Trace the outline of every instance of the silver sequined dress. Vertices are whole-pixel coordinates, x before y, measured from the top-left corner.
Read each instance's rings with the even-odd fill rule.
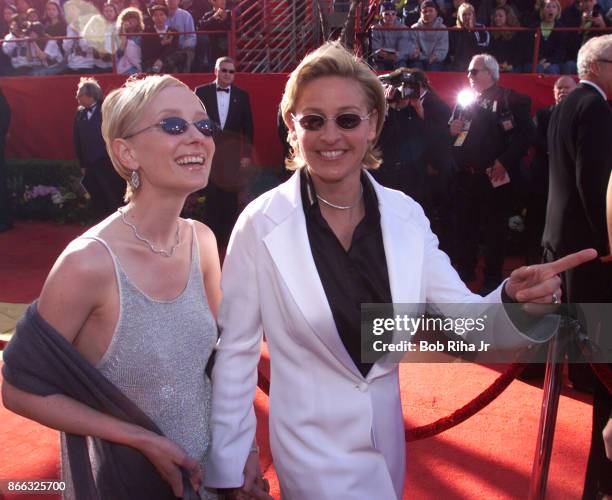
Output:
[[[205,372],[206,365],[217,338],[216,324],[209,307],[201,273],[197,240],[193,230],[192,260],[187,285],[181,294],[174,300],[162,301],[150,298],[133,284],[126,275],[117,257],[103,240],[93,237],[107,248],[113,259],[120,293],[120,316],[110,345],[97,366],[100,371],[157,424],[165,436],[177,443],[192,457],[199,461],[204,471],[210,442],[211,383]],[[94,478],[97,465],[94,446],[89,446]],[[200,492],[202,499],[216,499],[215,495],[202,488]]]

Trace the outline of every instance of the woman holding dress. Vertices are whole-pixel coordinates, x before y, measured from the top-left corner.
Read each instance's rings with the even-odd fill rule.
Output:
[[[200,486],[209,444],[210,381],[204,372],[217,337],[215,320],[220,300],[220,268],[215,237],[209,228],[198,222],[179,217],[187,195],[206,187],[214,152],[213,125],[200,101],[186,85],[168,75],[128,80],[123,87],[110,93],[102,106],[104,140],[116,171],[127,182],[126,205],[70,243],[53,266],[37,302],[30,307],[5,353],[3,400],[6,407],[26,417],[62,431],[62,475],[67,484],[68,498],[171,498],[198,491],[206,499],[210,493]],[[112,472],[113,449],[130,454],[126,468],[138,457],[153,465],[162,486],[153,491],[136,491],[156,482],[130,476],[130,468]],[[46,351],[57,348],[61,356],[45,357]],[[36,375],[28,375],[28,365],[36,361]],[[71,446],[87,435],[87,447]],[[85,471],[80,465],[84,457],[91,466]],[[36,349],[36,342],[47,342],[46,348]],[[89,390],[81,389],[84,382],[90,382]]]

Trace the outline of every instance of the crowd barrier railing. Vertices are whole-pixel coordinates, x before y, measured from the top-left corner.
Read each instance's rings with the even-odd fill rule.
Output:
[[[471,32],[487,32],[491,33],[498,32],[519,32],[523,33],[530,32],[534,33],[533,49],[531,60],[531,73],[538,73],[537,68],[539,60],[539,52],[541,44],[542,34],[542,30],[540,26],[534,28],[518,26],[519,27],[485,27],[461,28],[457,26],[432,28],[420,27],[416,28],[405,26],[401,26],[385,27],[381,25],[372,25],[365,33],[369,42],[369,50],[364,51],[368,58],[372,56],[371,51],[372,44],[371,37],[373,31],[399,31],[406,32],[425,31],[429,32],[446,31],[450,34],[454,32],[464,31]],[[552,30],[562,32],[595,33],[612,33],[612,27],[598,28],[564,27],[554,27]],[[488,53],[488,47],[483,47],[481,53]]]

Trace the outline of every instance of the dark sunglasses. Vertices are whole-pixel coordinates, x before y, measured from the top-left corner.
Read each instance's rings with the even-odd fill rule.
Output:
[[[152,128],[159,127],[164,132],[171,135],[180,135],[186,132],[189,127],[190,123],[179,117],[171,117],[163,119],[157,123],[144,128],[138,131],[124,137],[124,139],[128,139]],[[215,122],[207,118],[192,123],[197,129],[197,130],[207,137],[211,137],[218,131],[218,127]]]
[[[219,70],[223,73],[225,73],[234,74],[236,70],[223,68]]]
[[[468,69],[467,72],[468,75],[476,75],[481,72],[486,71],[488,71],[488,69],[484,68],[480,69],[472,68],[473,69]]]
[[[323,128],[324,124],[329,120],[333,120],[340,129],[347,130],[351,130],[357,128],[361,123],[361,122],[370,118],[371,112],[364,116],[361,116],[355,113],[343,113],[331,118],[326,118],[322,116],[314,114],[308,114],[298,119],[295,115],[291,115],[293,121],[299,124],[304,130],[313,131],[317,131]]]

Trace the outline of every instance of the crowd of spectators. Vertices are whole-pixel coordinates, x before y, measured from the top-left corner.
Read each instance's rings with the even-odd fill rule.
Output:
[[[108,0],[29,0],[1,0],[3,6],[0,28],[2,48],[0,52],[0,76],[67,74],[88,74],[114,71],[128,75],[144,71],[156,73],[169,72],[211,71],[215,59],[228,54],[228,33],[231,27],[232,6],[224,0]],[[195,34],[195,30],[211,32]]]
[[[501,72],[531,72],[536,44],[536,32],[540,33],[536,72],[548,74],[576,74],[576,53],[588,39],[606,33],[602,28],[612,28],[612,0],[577,0],[563,8],[558,0],[419,0],[400,0],[381,3],[380,22],[371,29],[371,62],[378,70],[392,70],[401,67],[415,68],[433,71],[465,71],[471,58],[476,54],[490,53],[499,61]],[[574,31],[563,31],[558,28],[580,28]]]
[[[0,20],[0,36],[3,40],[0,55],[0,76],[112,72],[114,59],[116,72],[127,75],[137,72],[196,72],[211,71],[215,60],[229,53],[228,35],[231,28],[232,0],[46,0],[1,0],[4,8]],[[588,39],[602,34],[601,28],[612,28],[612,0],[577,0],[563,9],[559,0],[399,0],[381,3],[379,21],[371,31],[371,62],[378,70],[391,70],[401,67],[417,68],[427,71],[465,71],[471,58],[478,53],[491,53],[499,61],[501,72],[531,72],[537,30],[540,34],[536,72],[550,74],[576,74],[576,53]],[[501,31],[505,28],[525,28],[529,31]],[[562,31],[558,28],[581,28],[574,32]]]

